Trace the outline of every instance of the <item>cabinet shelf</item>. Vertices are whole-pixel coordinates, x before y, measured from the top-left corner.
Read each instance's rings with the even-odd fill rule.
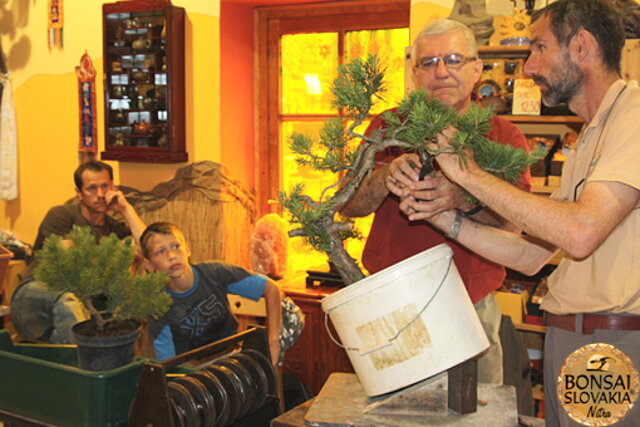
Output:
[[[526,57],[529,53],[529,45],[518,46],[510,45],[503,46],[478,46],[478,54],[481,56],[494,55],[509,56],[513,56]]]
[[[576,116],[564,116],[542,115],[538,116],[516,115],[500,115],[500,117],[513,123],[547,124],[583,124],[582,120]]]

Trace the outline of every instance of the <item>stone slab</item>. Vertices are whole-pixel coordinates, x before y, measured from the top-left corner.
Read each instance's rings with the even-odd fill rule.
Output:
[[[478,406],[478,411],[467,415],[460,415],[450,410],[445,414],[439,415],[435,414],[415,416],[394,414],[390,415],[364,413],[364,409],[376,400],[373,398],[368,398],[355,374],[335,373],[330,376],[320,392],[311,405],[305,417],[305,425],[315,427],[399,427],[442,426],[463,426],[474,427],[478,426],[511,427],[518,426],[516,392],[513,386],[487,384],[482,383],[478,384],[478,398],[488,404]]]
[[[448,411],[447,393],[448,381],[447,373],[443,373],[397,392],[387,394],[380,397],[372,398],[367,399],[370,403],[364,408],[363,412],[370,414],[423,416],[426,415],[446,415]]]

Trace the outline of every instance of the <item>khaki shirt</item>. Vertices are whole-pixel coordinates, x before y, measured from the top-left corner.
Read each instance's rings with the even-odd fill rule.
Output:
[[[640,209],[636,206],[589,257],[579,261],[564,258],[548,280],[549,292],[543,299],[541,308],[556,314],[602,312],[640,314]],[[640,89],[634,80],[627,84],[622,80],[618,80],[609,89],[591,122],[583,127],[577,143],[564,164],[560,187],[551,197],[557,200],[572,202],[578,198],[587,183],[599,181],[613,181],[622,183],[640,190]]]

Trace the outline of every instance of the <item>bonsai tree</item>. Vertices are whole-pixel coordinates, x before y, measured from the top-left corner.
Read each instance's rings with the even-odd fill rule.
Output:
[[[326,122],[317,141],[298,132],[290,136],[290,146],[299,164],[308,166],[320,171],[329,171],[339,176],[336,183],[324,189],[317,201],[304,194],[304,184],[298,184],[288,193],[280,192],[278,202],[290,212],[292,223],[299,227],[289,232],[290,236],[300,236],[315,249],[326,253],[341,275],[347,285],[362,279],[364,275],[357,263],[344,248],[343,239],[360,236],[353,226],[353,221],[336,218],[339,212],[354,195],[364,178],[373,171],[376,153],[391,147],[400,147],[407,151],[419,153],[422,163],[421,176],[433,172],[432,158],[442,152],[429,146],[446,127],[453,126],[458,130],[448,151],[458,154],[462,167],[466,164],[465,149],[472,149],[475,159],[482,168],[512,183],[517,182],[523,170],[545,154],[539,150],[529,154],[522,150],[490,141],[484,135],[489,131],[493,110],[472,104],[467,114],[459,116],[455,110],[428,96],[423,88],[408,94],[396,110],[383,113],[384,126],[367,137],[354,131],[366,118],[375,101],[384,91],[384,71],[375,55],[369,55],[366,60],[356,59],[339,68],[338,75],[331,89],[334,97],[333,106],[343,111],[346,119],[336,119]],[[349,141],[360,140],[355,149],[350,148]]]
[[[171,297],[163,290],[168,279],[166,274],[158,272],[132,275],[130,271],[135,252],[131,237],[120,241],[115,234],[104,237],[97,243],[89,227],[74,226],[72,231],[64,238],[72,242],[72,247],[64,248],[61,236],[52,235],[47,238],[41,250],[36,253],[38,264],[35,273],[36,279],[45,282],[53,292],[72,292],[82,301],[95,321],[99,333],[118,320],[144,318],[148,316],[159,317],[167,311],[171,304]],[[106,296],[106,311],[99,311],[94,304],[95,298],[102,295]]]

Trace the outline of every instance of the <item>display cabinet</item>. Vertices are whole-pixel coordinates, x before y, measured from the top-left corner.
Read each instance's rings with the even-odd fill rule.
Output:
[[[183,8],[173,6],[168,0],[138,0],[134,1],[120,1],[103,5],[104,84],[105,114],[105,149],[102,153],[102,159],[123,161],[168,163],[185,162],[188,158],[185,148],[185,123],[184,108],[185,100],[184,77],[184,25],[185,13]]]

